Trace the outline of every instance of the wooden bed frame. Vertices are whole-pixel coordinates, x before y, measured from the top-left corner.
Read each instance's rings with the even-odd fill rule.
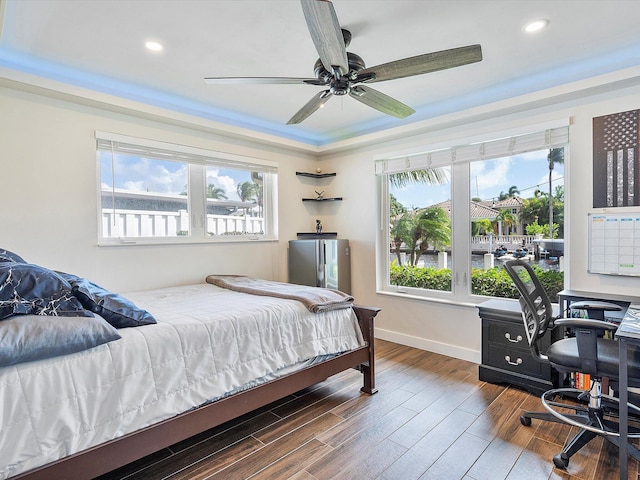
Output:
[[[330,376],[354,367],[363,373],[363,386],[360,390],[368,394],[376,394],[374,362],[374,318],[381,309],[369,307],[355,306],[353,308],[357,316],[366,345],[358,349],[344,353],[331,359],[231,396],[189,411],[145,428],[10,478],[15,479],[42,480],[61,479],[88,480],[109,472],[141,458],[259,408],[326,379]]]

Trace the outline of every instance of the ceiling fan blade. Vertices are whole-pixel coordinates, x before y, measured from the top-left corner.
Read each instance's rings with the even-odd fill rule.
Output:
[[[367,82],[370,83],[401,78],[428,73],[460,66],[481,61],[482,59],[482,52],[480,44],[445,50],[411,57],[367,68],[360,71],[358,76],[374,73],[376,78]]]
[[[224,84],[300,84],[323,85],[327,85],[326,81],[315,78],[301,78],[279,77],[209,77],[204,79],[207,84],[221,85]]]
[[[295,124],[299,124],[320,108],[330,99],[333,94],[329,90],[325,90],[320,92],[316,95],[295,114],[287,123],[287,125]]]
[[[301,0],[302,7],[310,34],[323,65],[328,72],[335,73],[337,69],[339,76],[346,74],[349,70],[344,38],[331,0]]]
[[[364,104],[380,111],[386,114],[400,118],[404,118],[416,112],[410,107],[378,91],[371,88],[360,85],[351,88],[349,95]]]

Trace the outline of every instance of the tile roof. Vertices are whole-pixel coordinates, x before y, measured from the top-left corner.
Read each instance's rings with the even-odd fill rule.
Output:
[[[486,218],[490,220],[494,220],[500,211],[484,204],[485,202],[476,202],[470,201],[470,217],[472,221],[484,218]],[[434,205],[434,207],[438,207],[443,209],[447,214],[450,218],[451,204],[451,200],[447,200]]]

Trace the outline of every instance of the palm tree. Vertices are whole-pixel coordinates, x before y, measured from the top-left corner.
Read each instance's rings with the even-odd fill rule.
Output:
[[[552,175],[555,163],[563,164],[564,160],[564,148],[560,147],[550,149],[547,157],[549,169],[549,238],[553,238],[553,203],[552,180]]]
[[[427,169],[423,169],[410,171],[405,171],[389,175],[389,180],[390,184],[398,188],[406,186],[413,183],[422,183],[434,185],[437,184],[445,184],[449,182],[449,180],[446,169],[441,168],[431,168]]]
[[[207,185],[206,197],[208,198],[215,199],[221,199],[225,200],[229,197],[226,196],[225,190],[220,187],[218,187],[213,184],[208,184],[210,185]]]
[[[240,201],[245,202],[250,200],[255,199],[256,193],[256,184],[248,181],[237,184],[237,193],[240,199]]]
[[[400,261],[399,249],[402,242],[407,248],[409,265],[415,266],[418,260],[426,251],[430,244],[435,247],[449,245],[451,236],[450,220],[444,210],[438,207],[429,207],[425,209],[413,210],[401,214],[391,227],[391,236],[399,265]]]
[[[420,243],[416,257],[416,261],[427,251],[430,244],[432,244],[434,250],[449,244],[451,239],[451,223],[449,218],[444,209],[437,207],[428,207],[422,211],[418,218],[418,227],[416,233]]]
[[[515,195],[521,193],[515,185],[510,187],[507,193],[501,191],[498,198],[499,201],[507,200],[508,199],[517,196]]]
[[[401,252],[401,247],[403,243],[411,249],[411,243],[412,233],[415,229],[415,211],[407,212],[406,210],[393,217],[390,232],[390,236],[392,245],[392,249],[396,255],[398,265],[402,265]]]
[[[507,209],[501,209],[494,220],[494,225],[497,225],[499,228],[498,234],[501,235],[502,233],[500,226],[504,225],[508,227],[511,227],[517,224],[517,219],[513,213]]]
[[[389,204],[390,216],[392,219],[406,212],[407,210],[397,199],[393,194],[390,194],[390,200]]]
[[[482,234],[486,235],[489,231],[491,226],[491,221],[487,218],[484,218],[472,221],[471,228],[472,232],[472,236],[482,235]]]

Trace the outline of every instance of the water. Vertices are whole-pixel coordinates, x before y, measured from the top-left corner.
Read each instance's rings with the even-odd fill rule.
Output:
[[[419,264],[421,267],[424,261],[424,267],[438,267],[438,258],[437,254],[428,254],[420,257]],[[545,270],[559,270],[559,264],[556,262],[549,262],[545,259],[541,259],[537,261],[531,259],[530,264],[536,263]],[[484,269],[484,255],[480,254],[471,254],[471,260],[472,268],[477,268]],[[509,255],[498,258],[494,258],[494,266],[502,268],[503,263],[514,258]],[[448,255],[448,266],[450,267],[452,263],[452,256]],[[405,257],[403,258],[403,265],[407,265]],[[390,258],[394,259],[397,257],[393,256]]]

